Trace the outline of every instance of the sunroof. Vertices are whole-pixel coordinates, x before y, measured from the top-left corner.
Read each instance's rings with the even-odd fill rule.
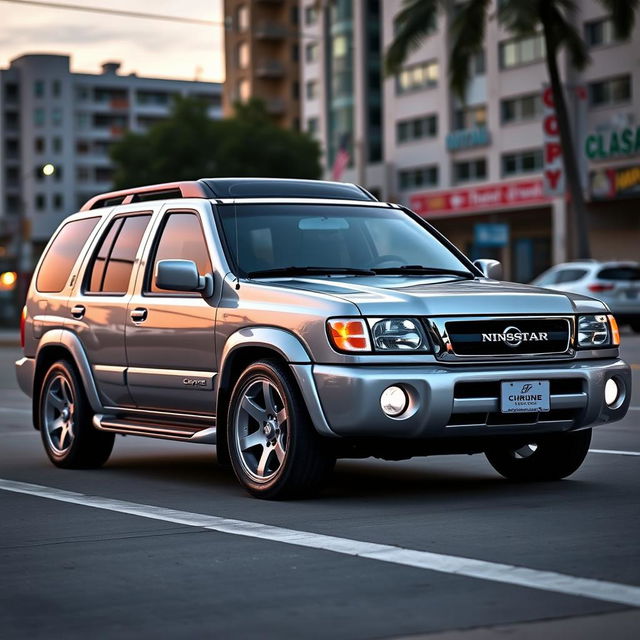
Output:
[[[211,190],[213,197],[226,198],[250,198],[271,197],[294,198],[322,198],[371,201],[375,199],[372,195],[355,185],[351,184],[313,180],[275,179],[240,178],[221,178],[217,179],[206,179],[200,180]]]

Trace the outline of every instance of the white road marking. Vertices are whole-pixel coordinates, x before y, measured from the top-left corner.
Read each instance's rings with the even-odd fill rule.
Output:
[[[593,449],[589,449],[590,454],[591,453],[610,454],[615,455],[636,456],[640,456],[640,452],[629,451],[619,450],[613,450]]]
[[[405,548],[283,528],[265,524],[194,513],[71,492],[44,486],[0,479],[1,490],[137,516],[225,533],[326,551],[443,573],[463,576],[632,606],[640,608],[640,587],[629,585],[579,577],[553,572]]]
[[[4,413],[25,414],[29,414],[29,416],[32,412],[31,410],[15,408],[6,408],[0,407],[0,413]]]
[[[630,405],[629,410],[636,411],[640,411],[640,406],[636,407],[637,406],[631,406]]]

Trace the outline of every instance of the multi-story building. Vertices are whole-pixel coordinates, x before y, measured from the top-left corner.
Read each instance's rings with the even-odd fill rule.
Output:
[[[209,103],[211,117],[221,118],[222,89],[220,84],[143,77],[118,74],[119,63],[110,62],[103,65],[101,74],[75,73],[70,71],[70,57],[65,55],[24,55],[12,61],[9,68],[0,71],[0,220],[5,238],[17,236],[20,220],[26,220],[36,253],[48,239],[63,217],[76,209],[92,195],[112,188],[112,166],[109,155],[110,146],[127,131],[142,132],[169,114],[173,95],[196,95]],[[53,174],[47,177],[41,169],[46,165],[53,165]],[[12,249],[3,246],[5,256]]]
[[[225,116],[232,116],[236,102],[245,102],[252,98],[258,98],[262,100],[275,123],[286,128],[300,129],[300,95],[299,62],[304,45],[299,32],[299,13],[298,0],[224,0],[225,27],[225,79],[223,99]]]
[[[302,127],[319,138],[325,152],[326,176],[330,176],[338,148],[346,148],[351,160],[341,179],[359,182],[383,198],[403,202],[427,218],[471,257],[494,257],[503,261],[508,277],[525,282],[551,264],[571,257],[571,220],[565,199],[545,190],[545,146],[543,89],[548,80],[542,35],[519,39],[502,29],[494,17],[487,19],[485,50],[474,58],[464,103],[456,98],[449,87],[451,14],[441,12],[433,28],[396,77],[384,78],[380,72],[380,58],[393,40],[395,19],[402,6],[402,0],[338,0],[328,3],[300,0],[301,14],[312,19],[303,26],[305,33],[315,35],[318,52],[312,61],[302,57]],[[582,73],[571,69],[562,55],[559,60],[567,90],[577,154],[589,208],[592,252],[595,258],[639,258],[640,240],[640,20],[628,41],[616,41],[610,20],[599,1],[579,0],[574,20],[583,32],[592,62]],[[495,5],[488,14],[495,16]]]

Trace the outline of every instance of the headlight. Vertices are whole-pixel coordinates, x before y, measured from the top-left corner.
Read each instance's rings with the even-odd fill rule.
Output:
[[[428,351],[429,347],[422,328],[417,320],[405,318],[388,318],[390,319],[370,320],[372,333],[374,349],[380,351]]]
[[[619,345],[619,334],[616,322],[612,315],[600,315],[578,316],[578,327],[577,346],[583,348],[596,348]]]

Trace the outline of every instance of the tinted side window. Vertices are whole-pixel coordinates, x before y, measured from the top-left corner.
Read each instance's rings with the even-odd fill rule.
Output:
[[[69,277],[74,264],[79,254],[100,218],[96,217],[69,222],[61,229],[42,262],[37,278],[36,287],[40,292],[55,293],[62,291]]]
[[[123,295],[127,291],[136,254],[151,216],[147,214],[122,218],[114,220],[99,245],[90,269],[87,279],[88,285],[86,291],[90,293],[106,293]]]
[[[588,271],[584,269],[566,269],[558,272],[556,282],[557,283],[573,282],[580,279],[586,275]]]
[[[212,272],[212,267],[207,249],[206,241],[197,214],[180,212],[169,214],[160,233],[160,237],[155,250],[154,259],[149,263],[153,266],[146,281],[151,282],[151,286],[145,287],[146,291],[157,293],[166,293],[166,290],[160,289],[156,286],[155,279],[156,264],[161,260],[172,259],[190,260],[195,262],[201,275]]]
[[[603,269],[599,272],[597,277],[601,279],[612,280],[621,280],[625,281],[640,280],[640,268],[629,266],[622,266],[618,267],[612,267]]]

